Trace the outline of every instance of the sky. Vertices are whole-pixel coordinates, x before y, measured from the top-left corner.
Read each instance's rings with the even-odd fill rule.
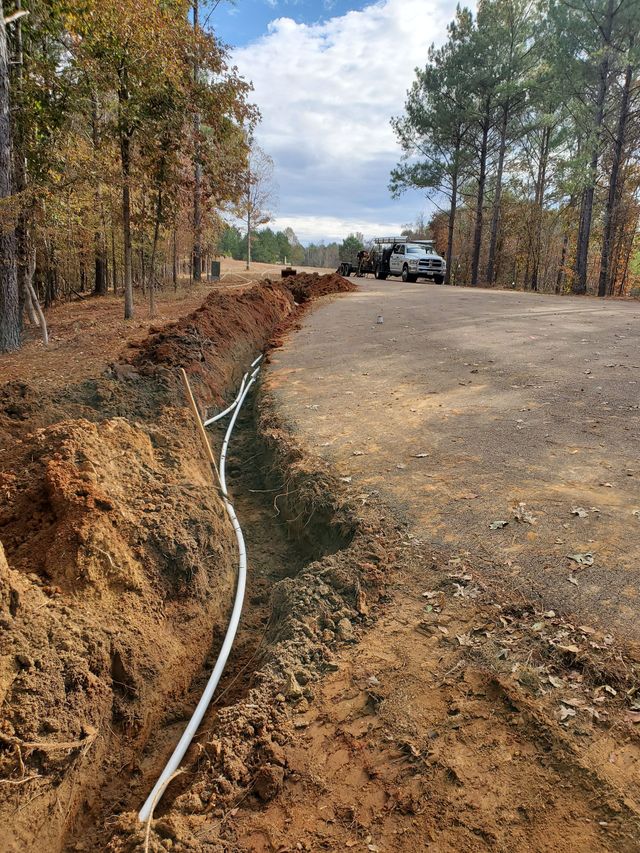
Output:
[[[361,232],[368,237],[397,233],[423,211],[428,217],[434,208],[422,192],[411,191],[394,201],[388,190],[389,174],[402,155],[389,122],[392,116],[400,115],[417,66],[425,65],[430,44],[445,41],[447,25],[455,12],[455,0],[381,0],[372,4],[333,0],[236,0],[234,5],[224,0],[212,12],[210,23],[218,36],[232,47],[232,60],[244,77],[254,83],[253,99],[263,115],[255,136],[259,144],[274,159],[277,201],[271,226],[279,230],[291,226],[302,243],[341,240],[351,232]]]

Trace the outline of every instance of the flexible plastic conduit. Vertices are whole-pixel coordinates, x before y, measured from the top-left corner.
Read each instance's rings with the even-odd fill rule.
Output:
[[[214,416],[204,421],[204,426],[206,427],[218,421],[231,412],[237,405],[242,395],[249,374],[245,373],[242,379],[238,394],[232,403],[225,409]]]
[[[254,369],[245,385],[228,411],[234,410],[224,438],[220,457],[219,474],[223,502],[236,536],[238,548],[238,576],[234,604],[226,634],[219,655],[201,698],[184,732],[150,794],[141,809],[138,816],[140,822],[144,823],[148,821],[156,805],[180,764],[201,722],[213,696],[229,656],[236,634],[242,610],[246,584],[247,561],[245,543],[240,525],[227,493],[225,471],[226,456],[230,438],[239,412],[245,399],[259,372],[259,367],[255,367],[263,356],[259,356],[251,365]]]

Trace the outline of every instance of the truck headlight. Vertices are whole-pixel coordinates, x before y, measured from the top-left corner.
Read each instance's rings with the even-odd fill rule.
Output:
[[[418,261],[416,260],[411,260],[409,263],[410,270],[411,269],[417,269],[418,267]]]

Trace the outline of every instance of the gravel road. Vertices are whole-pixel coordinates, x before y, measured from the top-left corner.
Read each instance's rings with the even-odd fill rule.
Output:
[[[415,535],[448,548],[453,556],[469,551],[484,568],[488,581],[518,589],[549,607],[640,641],[640,622],[637,618],[640,564],[640,306],[634,302],[566,297],[363,280],[360,292],[326,301],[307,316],[302,326],[272,358],[268,382],[281,412],[309,447],[333,463],[349,489],[363,501],[374,493],[409,520]]]

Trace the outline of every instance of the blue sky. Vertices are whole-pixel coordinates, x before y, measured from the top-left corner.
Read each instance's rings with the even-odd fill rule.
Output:
[[[299,23],[312,24],[325,21],[332,17],[341,16],[353,9],[362,9],[367,3],[351,3],[346,0],[237,0],[233,3],[222,0],[217,8],[212,12],[210,20],[219,37],[227,44],[238,47],[245,46],[265,34],[269,23],[276,18],[287,16]],[[213,4],[209,4],[208,8],[201,15],[203,21],[207,16]]]
[[[292,227],[303,242],[340,239],[353,231],[361,231],[368,237],[399,230],[423,211],[428,215],[433,208],[421,192],[411,192],[394,201],[388,191],[389,173],[401,155],[389,123],[391,116],[402,112],[406,92],[413,80],[415,66],[425,64],[430,43],[442,44],[446,36],[446,26],[456,9],[453,0],[381,0],[375,3],[350,3],[345,0],[238,0],[234,6],[223,0],[209,19],[219,37],[233,47],[232,57],[244,77],[254,82],[254,99],[263,116],[256,135],[260,146],[274,158],[278,197],[273,224],[276,228]]]

